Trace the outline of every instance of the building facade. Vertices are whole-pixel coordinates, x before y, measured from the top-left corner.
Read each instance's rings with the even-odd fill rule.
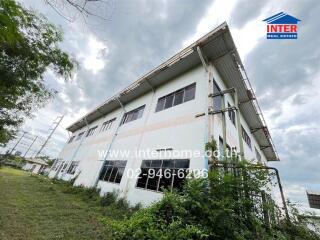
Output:
[[[22,167],[23,170],[32,172],[32,173],[36,174],[40,174],[45,172],[48,168],[48,164],[43,160],[39,158],[30,158],[25,160],[26,162]]]
[[[250,83],[246,76],[227,24],[224,23],[165,62],[102,104],[67,128],[72,134],[59,156],[59,160],[52,167],[49,176],[68,180],[75,178],[74,185],[93,186],[100,188],[102,194],[112,191],[117,191],[121,197],[126,197],[131,204],[141,203],[148,204],[161,198],[163,188],[180,188],[187,169],[204,170],[208,169],[208,158],[203,155],[205,143],[214,138],[221,152],[222,147],[234,148],[247,159],[265,164],[269,161],[277,161],[278,157]]]

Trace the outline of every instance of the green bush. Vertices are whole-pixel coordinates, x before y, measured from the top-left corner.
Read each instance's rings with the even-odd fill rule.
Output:
[[[117,194],[114,192],[109,192],[107,193],[103,196],[101,197],[100,201],[100,205],[104,207],[107,206],[109,206],[113,204],[117,201]]]

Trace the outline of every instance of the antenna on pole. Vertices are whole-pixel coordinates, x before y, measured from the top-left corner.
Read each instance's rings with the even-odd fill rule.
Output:
[[[46,145],[60,123],[64,117],[64,115],[57,117],[53,123],[53,127],[54,126],[52,129],[48,129],[51,130],[51,131],[49,135],[46,139],[44,143],[41,146],[39,150],[36,154],[35,157],[39,156],[39,155]]]

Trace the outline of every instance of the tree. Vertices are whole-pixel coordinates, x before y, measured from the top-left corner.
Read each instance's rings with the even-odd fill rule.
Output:
[[[48,21],[45,17],[26,9],[19,4],[12,0],[2,0],[0,3],[0,145],[6,144],[13,136],[18,127],[22,124],[25,117],[30,117],[34,111],[45,104],[56,92],[46,87],[44,79],[44,73],[49,69],[62,77],[69,78],[75,66],[75,61],[71,60],[67,53],[61,50],[58,45],[63,39],[62,31]]]
[[[113,14],[115,10],[116,3],[115,0],[44,0],[55,12],[66,20],[70,22],[75,21],[80,16],[85,22],[87,17],[92,17],[103,20],[111,20]]]

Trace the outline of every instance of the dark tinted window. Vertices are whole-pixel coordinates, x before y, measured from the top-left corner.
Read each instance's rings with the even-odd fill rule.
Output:
[[[240,126],[242,127],[242,137],[243,139],[247,144],[251,149],[251,140],[249,136],[243,127],[244,126]]]
[[[228,113],[229,118],[233,124],[235,127],[236,125],[236,115],[234,114],[236,114],[234,110],[229,110]],[[228,102],[228,106],[230,109],[231,106]]]
[[[189,159],[176,159],[172,160],[143,160],[141,166],[141,172],[138,178],[136,187],[157,191],[163,191],[163,189],[167,189],[172,190],[172,188],[181,189],[185,178],[187,175],[187,171],[189,167]]]
[[[192,100],[195,98],[195,93],[196,85],[194,84],[191,85],[185,88],[185,95],[184,102]]]
[[[125,113],[125,115],[123,117],[121,124],[127,123],[128,122],[133,121],[142,117],[144,110],[145,106],[146,105],[142,106],[129,112]]]
[[[196,84],[194,82],[193,84],[178,90],[163,97],[159,98],[157,104],[156,108],[156,112],[161,111],[165,109],[170,108],[173,106],[175,106],[187,101],[193,100],[195,97]]]
[[[166,97],[163,97],[159,99],[156,107],[156,112],[163,110],[164,108],[165,101]]]
[[[222,100],[222,99],[221,95],[219,95],[214,97],[213,98],[213,105],[214,111],[219,110],[221,110]],[[218,85],[214,82],[213,87],[213,93],[216,94],[221,92],[221,91]]]
[[[183,90],[179,90],[181,91],[177,91],[175,94],[174,99],[174,104],[173,104],[174,106],[182,103],[183,102],[184,92]]]
[[[86,136],[87,137],[88,137],[94,134],[94,133],[98,126],[96,126],[91,128],[90,128],[87,133]]]
[[[111,128],[113,123],[116,119],[117,118],[113,118],[113,119],[106,121],[102,124],[100,131],[101,132],[105,131]]]
[[[102,181],[104,181],[116,183],[120,183],[124,172],[127,161],[121,161],[118,160],[114,161],[105,161],[104,165],[103,165],[99,179]]]
[[[167,96],[166,99],[164,109],[165,109],[169,108],[173,106],[173,102],[174,94],[171,94]]]

